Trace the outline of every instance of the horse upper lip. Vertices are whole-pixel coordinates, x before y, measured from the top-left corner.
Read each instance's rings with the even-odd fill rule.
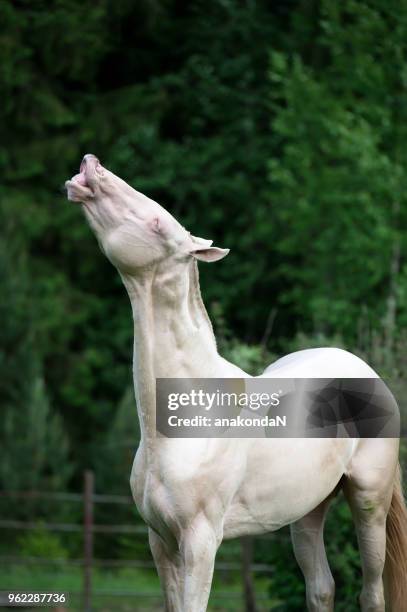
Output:
[[[86,154],[84,156],[80,166],[80,173],[85,172],[87,167],[92,165],[95,167],[100,164],[99,160],[95,155],[91,154]]]
[[[85,187],[90,187],[88,180],[87,171],[91,170],[92,164],[96,168],[100,163],[98,159],[95,155],[91,154],[86,154],[83,158],[79,169],[79,173],[72,177],[71,181],[75,182]]]
[[[98,168],[100,165],[98,158],[92,154],[86,154],[83,158],[78,173],[65,183],[65,185],[68,191],[68,198],[71,189],[74,197],[68,199],[75,201],[81,201],[79,196],[84,196],[89,197],[94,195],[94,188],[93,184],[95,179],[97,178]]]

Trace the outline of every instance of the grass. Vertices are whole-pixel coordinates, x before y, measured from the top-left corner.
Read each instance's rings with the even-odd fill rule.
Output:
[[[124,568],[116,570],[95,569],[93,573],[93,610],[100,612],[157,612],[163,609],[160,587],[155,571],[130,568]],[[78,611],[83,610],[82,599],[83,574],[81,568],[61,565],[51,569],[38,566],[8,565],[0,567],[0,590],[42,591],[47,592],[59,591],[69,593],[69,610]],[[243,611],[243,602],[241,594],[241,583],[239,575],[233,581],[222,579],[221,573],[214,580],[208,611],[213,612]],[[266,578],[255,580],[256,594],[259,599],[259,610],[271,610],[272,601],[268,599],[267,586],[268,582]]]

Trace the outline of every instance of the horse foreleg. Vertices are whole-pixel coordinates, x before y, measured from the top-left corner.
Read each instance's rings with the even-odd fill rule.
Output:
[[[309,612],[333,612],[334,606],[335,584],[327,560],[323,537],[324,522],[330,499],[329,497],[311,512],[295,523],[291,525],[291,535],[296,559],[303,573],[306,584],[307,605]]]
[[[149,539],[150,547],[157,570],[159,576],[162,589],[164,595],[165,607],[166,612],[183,612],[184,610],[182,603],[183,581],[183,577],[180,565],[180,556],[178,551],[174,552],[169,551],[166,545],[160,537],[151,529],[149,529]]]
[[[213,575],[215,559],[216,553],[221,540],[220,534],[216,532],[212,525],[209,523],[205,517],[201,516],[196,518],[192,525],[182,536],[180,550],[182,556],[184,573],[183,612],[205,612],[207,608]]]

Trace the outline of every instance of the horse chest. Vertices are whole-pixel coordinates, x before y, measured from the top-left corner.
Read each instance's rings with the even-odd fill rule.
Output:
[[[135,458],[131,476],[131,489],[136,506],[141,516],[146,523],[166,540],[173,540],[173,534],[177,529],[176,521],[174,519],[175,511],[171,500],[171,496],[159,477],[153,469],[151,469],[141,453]]]

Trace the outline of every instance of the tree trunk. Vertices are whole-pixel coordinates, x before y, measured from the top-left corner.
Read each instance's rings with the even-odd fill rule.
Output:
[[[384,321],[385,351],[385,360],[389,361],[393,347],[394,339],[394,335],[396,324],[397,303],[398,285],[398,278],[400,270],[401,249],[400,238],[397,234],[394,239],[390,263],[389,278],[389,291],[387,299]],[[399,202],[394,202],[393,207],[393,225],[397,228],[397,222],[400,210],[400,206]]]

